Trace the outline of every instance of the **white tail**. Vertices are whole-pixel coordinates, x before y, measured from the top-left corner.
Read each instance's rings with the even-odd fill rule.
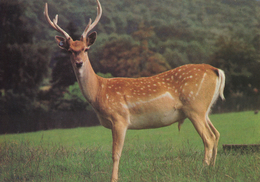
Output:
[[[225,76],[224,71],[223,71],[219,69],[218,71],[219,75],[219,80],[220,84],[219,91],[220,97],[223,99],[221,100],[225,100],[224,93],[223,95],[225,84]]]
[[[89,61],[88,52],[89,48],[95,41],[97,33],[93,32],[88,35],[89,31],[97,25],[102,13],[102,9],[98,0],[97,0],[98,8],[98,14],[93,24],[91,24],[91,20],[84,31],[80,40],[73,41],[69,35],[57,25],[58,19],[57,15],[52,23],[48,15],[47,3],[45,7],[45,15],[48,22],[54,29],[63,34],[65,38],[58,36],[55,37],[59,47],[71,52],[71,61],[79,84],[82,92],[85,97],[95,110],[102,125],[112,130],[113,142],[113,164],[112,181],[116,181],[118,177],[119,162],[121,155],[127,129],[135,129],[156,128],[170,125],[178,122],[179,129],[185,118],[189,118],[200,136],[204,144],[205,150],[204,162],[209,165],[210,164],[214,165],[217,153],[218,140],[220,135],[211,122],[208,116],[210,109],[219,96],[224,99],[223,93],[225,82],[225,76],[223,71],[206,64],[191,64],[182,66],[174,69],[151,77],[135,78],[112,78],[108,79],[102,78],[96,75]]]

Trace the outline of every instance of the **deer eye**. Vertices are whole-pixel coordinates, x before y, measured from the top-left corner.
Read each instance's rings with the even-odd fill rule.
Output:
[[[59,44],[59,46],[64,46],[64,42],[62,41],[60,41]]]
[[[88,48],[86,48],[85,47],[84,52],[86,52],[90,49]]]

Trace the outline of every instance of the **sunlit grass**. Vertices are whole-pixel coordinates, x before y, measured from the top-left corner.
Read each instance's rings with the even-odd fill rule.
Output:
[[[179,133],[176,124],[169,127],[149,130],[128,130],[120,165],[120,181],[260,181],[260,152],[240,154],[242,153],[232,151],[227,153],[223,151],[221,145],[225,143],[245,144],[260,143],[260,115],[254,115],[253,112],[243,112],[241,113],[234,113],[214,115],[210,116],[212,121],[221,134],[219,148],[219,152],[215,168],[207,167],[203,166],[202,161],[204,153],[202,141],[189,120],[186,120],[182,127]],[[112,142],[111,131],[102,127],[92,127],[88,128],[62,129],[19,134],[0,135],[0,181],[103,181],[109,181],[111,174],[112,167],[111,150]]]

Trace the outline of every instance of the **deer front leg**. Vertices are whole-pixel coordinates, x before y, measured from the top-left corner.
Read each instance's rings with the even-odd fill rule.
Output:
[[[112,129],[113,143],[112,152],[113,166],[112,177],[111,181],[114,182],[115,182],[118,180],[118,176],[119,164],[120,159],[123,147],[126,133],[127,127],[122,121],[116,121],[113,125]]]

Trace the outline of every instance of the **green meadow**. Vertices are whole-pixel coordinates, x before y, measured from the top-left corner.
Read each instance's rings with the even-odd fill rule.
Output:
[[[216,164],[215,168],[203,166],[202,161],[204,153],[203,145],[202,141],[189,120],[185,120],[179,133],[177,124],[162,128],[143,130],[128,130],[120,163],[119,182],[158,181],[222,181],[260,181],[260,152],[223,151],[222,144],[260,144],[260,114],[256,115],[251,111],[247,112],[231,113],[211,115],[210,117],[213,123],[221,135],[220,139]],[[95,127],[67,129],[60,129],[18,134],[8,134],[0,136],[0,181],[85,181],[102,182],[110,180],[112,165],[111,151],[112,145],[112,140],[111,131],[101,126]]]

